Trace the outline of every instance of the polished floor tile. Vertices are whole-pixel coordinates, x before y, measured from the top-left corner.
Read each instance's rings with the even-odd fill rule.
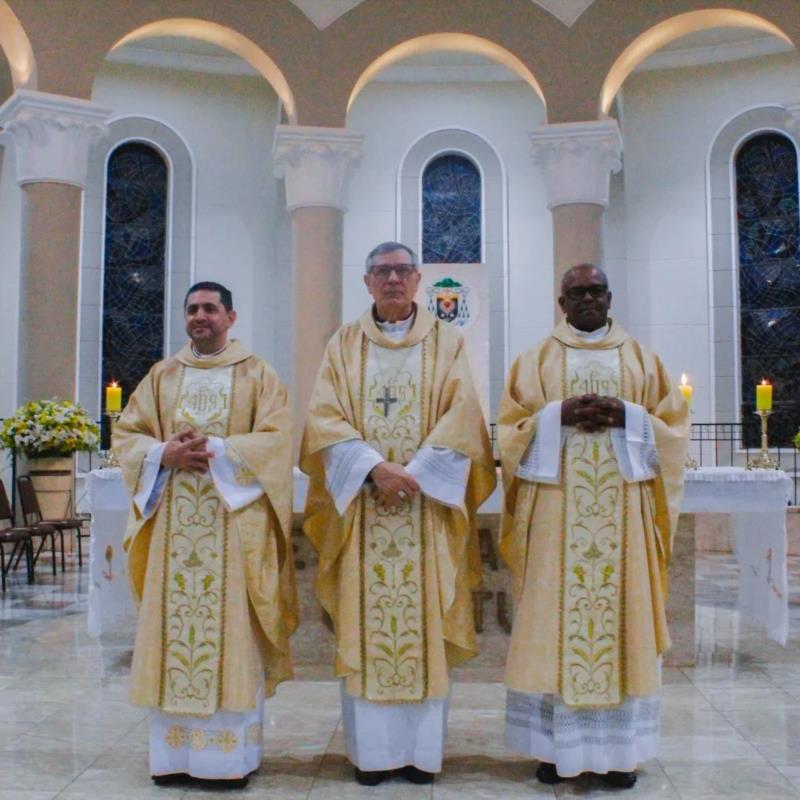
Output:
[[[599,777],[587,775],[551,787],[537,783],[534,762],[506,750],[503,740],[505,690],[500,683],[471,680],[454,684],[444,771],[432,786],[413,786],[397,776],[374,789],[357,786],[345,754],[337,682],[304,680],[283,684],[265,706],[265,759],[245,791],[224,792],[205,786],[154,787],[148,776],[147,710],[131,707],[126,699],[133,631],[127,628],[94,640],[86,632],[87,581],[85,572],[72,568],[54,578],[41,572],[37,585],[27,586],[20,575],[12,576],[10,590],[0,598],[0,800],[128,800],[154,798],[184,800],[240,797],[279,800],[353,799],[440,800],[605,797],[672,800],[800,798],[800,558],[790,558],[790,644],[784,649],[767,640],[761,627],[737,614],[735,602],[737,567],[732,557],[706,554],[697,558],[697,666],[663,669],[662,743],[659,758],[641,766],[635,789],[623,792],[609,788]],[[327,674],[309,665],[303,675]]]

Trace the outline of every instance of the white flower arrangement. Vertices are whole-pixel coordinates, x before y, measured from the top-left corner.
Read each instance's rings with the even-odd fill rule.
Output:
[[[53,399],[29,402],[17,409],[12,416],[4,420],[0,429],[0,447],[34,457],[65,456],[77,451],[92,451],[98,448],[100,437],[99,427],[81,406],[72,402]]]

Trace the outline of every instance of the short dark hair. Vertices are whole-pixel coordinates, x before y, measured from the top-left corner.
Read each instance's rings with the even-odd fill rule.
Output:
[[[216,282],[210,281],[200,281],[191,286],[187,292],[184,301],[184,309],[188,301],[188,297],[193,293],[197,291],[214,291],[218,293],[222,304],[228,312],[233,311],[233,300],[231,291],[224,286]]]
[[[408,254],[411,263],[416,269],[420,266],[416,255],[411,248],[401,243],[393,241],[388,241],[380,244],[371,250],[367,257],[365,267],[365,271],[369,273],[372,268],[372,262],[374,257],[399,250],[403,250]]]
[[[607,288],[609,288],[609,283],[607,275],[602,268],[590,263],[580,263],[569,268],[562,277],[560,286],[562,293],[567,282],[576,272],[583,270],[594,270],[602,280]]]

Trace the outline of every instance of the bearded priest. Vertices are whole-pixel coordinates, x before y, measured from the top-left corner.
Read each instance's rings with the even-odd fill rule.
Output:
[[[114,444],[134,506],[125,543],[132,587],[140,609],[130,682],[133,703],[155,709],[150,718],[150,772],[157,784],[196,778],[240,787],[261,763],[264,696],[272,694],[277,683],[292,676],[289,638],[298,623],[291,541],[292,444],[287,393],[273,369],[227,335],[236,318],[230,291],[216,282],[195,283],[185,298],[184,313],[189,342],[177,355],[156,364],[135,390],[115,429]]]
[[[566,317],[543,343],[518,357],[512,367],[498,419],[505,492],[500,548],[515,577],[516,612],[506,668],[507,699],[506,736],[510,748],[540,760],[538,780],[551,784],[586,771],[603,775],[606,782],[617,787],[633,787],[638,764],[657,755],[659,735],[660,656],[670,645],[665,612],[668,561],[677,524],[689,430],[687,405],[657,357],[639,344],[608,316],[612,295],[604,272],[584,263],[566,271],[558,302]]]
[[[496,485],[490,442],[468,366],[463,339],[450,324],[435,318],[413,301],[421,278],[415,254],[403,244],[388,241],[372,250],[367,259],[364,281],[375,303],[357,321],[343,326],[330,341],[312,394],[301,451],[301,469],[311,477],[304,529],[319,553],[317,595],[334,623],[336,640],[336,675],[342,679],[341,696],[347,751],[359,783],[375,786],[396,769],[414,783],[430,783],[441,769],[449,694],[448,669],[477,654],[471,593],[481,579],[475,511]]]

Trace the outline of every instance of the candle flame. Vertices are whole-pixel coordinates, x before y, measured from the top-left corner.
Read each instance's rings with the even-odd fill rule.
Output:
[[[763,378],[761,382],[762,387],[763,386],[767,386],[770,385],[767,379],[765,378]]]
[[[112,380],[111,384],[110,382],[110,387],[115,388],[119,387],[118,386],[118,384],[116,380]]]
[[[686,387],[687,383],[687,377],[686,373],[682,373],[681,378],[681,385]]]

